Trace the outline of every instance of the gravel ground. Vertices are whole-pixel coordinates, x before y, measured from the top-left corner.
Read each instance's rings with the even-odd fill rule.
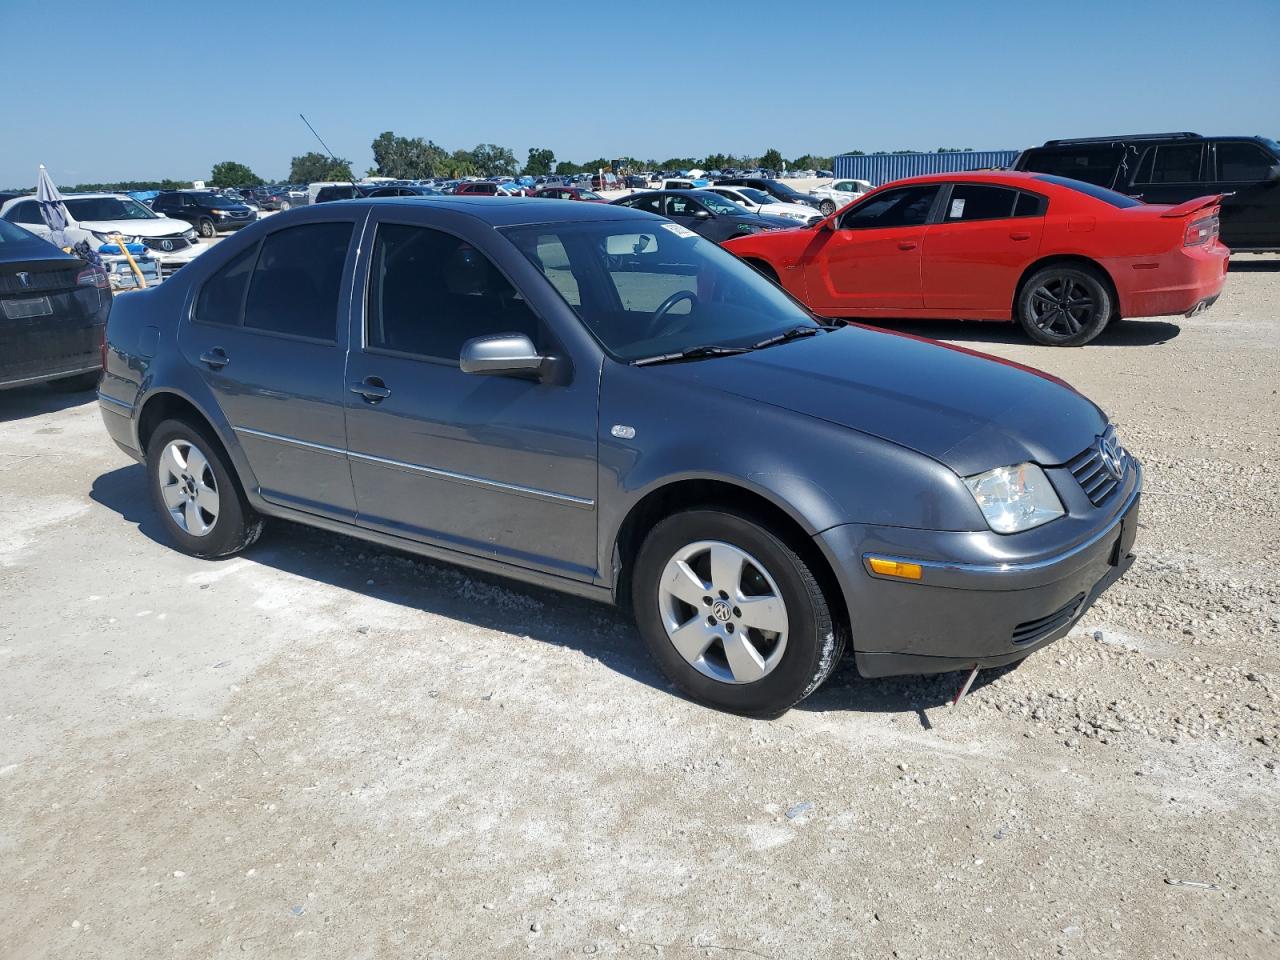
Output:
[[[1107,408],[1148,471],[1136,566],[1064,640],[1015,669],[985,674],[957,712],[946,707],[960,676],[861,681],[847,662],[819,693],[777,722],[751,721],[707,711],[674,696],[640,650],[634,629],[612,610],[280,523],[245,557],[210,564],[166,549],[146,499],[142,471],[108,443],[92,399],[36,389],[0,394],[0,957],[496,957],[581,955],[666,958],[1045,957],[1273,958],[1280,955],[1280,647],[1280,592],[1273,564],[1280,551],[1279,259],[1238,257],[1220,304],[1199,318],[1124,322],[1083,350],[1032,348],[1012,328],[933,323],[908,328],[1043,367],[1066,378]]]

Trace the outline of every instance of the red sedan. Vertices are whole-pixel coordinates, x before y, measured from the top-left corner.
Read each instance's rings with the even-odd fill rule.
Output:
[[[817,314],[828,317],[1017,320],[1032,340],[1049,345],[1076,346],[1095,338],[1112,318],[1195,313],[1213,304],[1224,286],[1229,250],[1218,241],[1219,195],[1206,196],[1176,206],[1149,204],[1093,185],[1047,174],[996,172],[923,176],[895,182],[871,192],[811,228],[756,234],[728,240],[725,247],[778,282]]]
[[[575,187],[555,186],[548,186],[540,188],[534,192],[533,196],[542,198],[559,199],[603,203],[609,203],[607,199],[589,189]]]

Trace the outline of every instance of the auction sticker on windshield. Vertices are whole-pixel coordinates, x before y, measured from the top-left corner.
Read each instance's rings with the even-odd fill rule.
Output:
[[[673,223],[666,223],[659,226],[678,236],[684,238],[692,238],[697,236],[696,233],[681,225]]]

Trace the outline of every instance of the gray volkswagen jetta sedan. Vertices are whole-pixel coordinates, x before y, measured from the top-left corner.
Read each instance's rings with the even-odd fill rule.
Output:
[[[108,431],[123,450],[144,463],[153,503],[175,547],[210,559],[242,551],[257,539],[266,517],[280,517],[630,608],[651,654],[673,683],[702,703],[750,715],[776,716],[818,688],[850,646],[863,676],[926,673],[1011,663],[1065,635],[1082,611],[1130,566],[1142,476],[1101,410],[1062,381],[1028,368],[926,340],[854,326],[830,328],[730,253],[659,216],[612,206],[543,199],[353,200],[293,211],[247,227],[156,289],[120,299],[110,317],[101,410]]]

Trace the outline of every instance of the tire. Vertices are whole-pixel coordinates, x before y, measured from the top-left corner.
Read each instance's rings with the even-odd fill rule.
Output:
[[[49,381],[49,385],[52,389],[62,392],[83,392],[97,389],[101,374],[99,370]]]
[[[804,559],[765,524],[743,514],[704,507],[677,513],[656,524],[637,553],[632,581],[632,602],[637,624],[648,649],[664,674],[683,692],[697,702],[726,711],[756,717],[777,717],[813,692],[830,674],[842,656],[845,640],[835,623],[820,584]]]
[[[1113,314],[1114,306],[1108,285],[1097,270],[1086,266],[1064,264],[1045,267],[1028,278],[1020,290],[1016,306],[1017,321],[1030,339],[1037,343],[1052,346],[1080,346],[1094,339],[1105,327]]]
[[[284,200],[280,202],[278,209],[282,212],[285,212],[291,209],[291,202],[287,200]]]
[[[193,425],[181,420],[166,420],[157,426],[147,446],[146,466],[152,502],[174,546],[182,552],[201,558],[218,558],[241,552],[257,540],[263,528],[263,520],[250,506],[221,446],[206,427]],[[193,463],[193,450],[203,462]],[[170,458],[176,452],[177,460]]]
[[[213,221],[206,219],[201,219],[198,225],[198,231],[201,237],[208,239],[216,237],[217,231]]]
[[[835,212],[836,207],[833,201],[829,200],[822,200],[819,205],[819,211],[825,219]]]

